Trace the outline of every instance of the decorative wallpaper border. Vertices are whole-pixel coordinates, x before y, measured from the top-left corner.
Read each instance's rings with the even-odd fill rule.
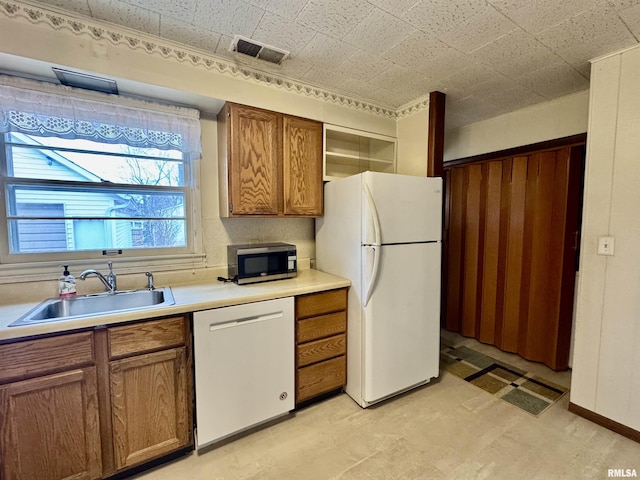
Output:
[[[9,18],[23,18],[34,24],[43,24],[55,30],[67,30],[76,35],[87,35],[96,40],[105,40],[116,46],[125,46],[133,50],[139,49],[149,54],[158,54],[167,59],[172,58],[181,62],[188,62],[194,66],[216,71],[221,74],[256,82],[347,107],[390,118],[400,118],[428,107],[428,98],[396,109],[381,106],[290,79],[252,69],[244,66],[239,66],[220,57],[199,51],[183,45],[130,29],[115,26],[85,17],[73,17],[56,11],[17,2],[0,0],[0,13]]]

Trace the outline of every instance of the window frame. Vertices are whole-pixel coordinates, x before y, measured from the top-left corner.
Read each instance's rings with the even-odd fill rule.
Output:
[[[113,257],[115,250],[107,250],[105,254],[103,249],[60,252],[34,253],[11,253],[8,220],[8,185],[43,185],[77,187],[84,182],[53,180],[42,180],[8,176],[8,166],[6,134],[0,133],[0,228],[0,283],[17,275],[21,278],[38,278],[48,275],[51,270],[57,271],[61,262],[72,265],[94,265],[101,261],[113,260],[118,266],[137,272],[143,263],[146,269],[156,266],[165,269],[192,268],[196,266],[204,266],[200,222],[200,193],[196,187],[200,172],[198,159],[192,157],[188,152],[183,152],[184,184],[180,187],[168,187],[152,185],[146,186],[123,184],[110,184],[109,189],[183,192],[184,197],[185,247],[140,248],[124,249]],[[86,182],[87,188],[105,188],[106,185]],[[75,220],[74,216],[66,220]]]

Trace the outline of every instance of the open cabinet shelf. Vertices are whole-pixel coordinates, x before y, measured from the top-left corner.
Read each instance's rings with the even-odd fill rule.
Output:
[[[324,180],[328,181],[357,174],[366,171],[372,171],[390,173],[395,173],[396,153],[396,138],[333,125],[324,124]]]

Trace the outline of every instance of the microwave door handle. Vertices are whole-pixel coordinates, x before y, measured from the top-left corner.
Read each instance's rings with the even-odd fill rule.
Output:
[[[380,247],[377,245],[372,245],[367,247],[373,249],[374,257],[373,266],[371,274],[366,290],[365,299],[364,297],[363,307],[366,307],[368,303],[375,288],[376,282],[377,282],[380,265]]]
[[[373,197],[369,188],[366,182],[363,187],[369,208],[370,214],[374,228],[374,241],[370,244],[366,238],[365,241],[369,244],[379,246],[381,243],[381,233],[379,217],[375,203]]]

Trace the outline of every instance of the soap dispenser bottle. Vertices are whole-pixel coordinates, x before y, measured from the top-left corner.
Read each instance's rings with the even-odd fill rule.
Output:
[[[74,276],[70,274],[68,269],[68,265],[65,264],[63,274],[59,278],[59,297],[68,297],[76,295],[76,282]]]

